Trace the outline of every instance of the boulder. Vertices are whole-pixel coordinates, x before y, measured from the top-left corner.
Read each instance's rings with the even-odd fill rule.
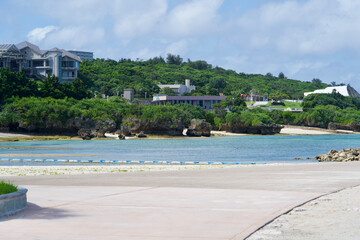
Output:
[[[96,136],[93,133],[91,129],[85,129],[83,128],[78,131],[78,136],[79,136],[84,140],[92,140],[90,139]]]
[[[122,134],[118,134],[118,138],[121,140],[125,140],[126,138],[126,136]]]
[[[360,156],[360,148],[356,148],[358,149],[343,149],[339,151],[333,150],[332,149],[329,153],[315,156],[315,160],[316,159],[320,162],[329,161],[342,162],[355,161],[359,161],[360,159],[359,154]]]
[[[203,119],[193,119],[190,121],[190,125],[188,129],[187,130],[186,135],[189,136],[201,137],[202,136],[210,137],[211,129],[210,125]]]
[[[140,133],[136,134],[136,137],[141,138],[146,138],[147,136],[142,130]]]
[[[115,132],[115,134],[118,134],[120,136],[121,135],[125,137],[126,136],[131,136],[131,134],[130,129],[126,126],[121,126],[120,129]]]

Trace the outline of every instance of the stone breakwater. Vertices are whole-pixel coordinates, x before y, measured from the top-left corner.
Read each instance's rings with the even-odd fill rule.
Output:
[[[334,150],[332,150],[328,153],[326,154],[318,155],[314,158],[316,159],[320,162],[329,161],[340,162],[359,161],[360,159],[360,148],[355,148],[357,149],[343,149],[338,151]]]

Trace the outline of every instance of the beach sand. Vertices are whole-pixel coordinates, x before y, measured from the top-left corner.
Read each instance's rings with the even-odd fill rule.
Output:
[[[0,176],[29,176],[52,175],[67,175],[90,174],[108,173],[131,172],[138,172],[161,171],[168,171],[191,170],[212,169],[221,168],[242,167],[251,166],[249,165],[185,165],[138,165],[131,164],[127,165],[118,165],[106,166],[86,165],[82,166],[78,165],[56,166],[0,166]]]
[[[296,126],[285,125],[283,129],[282,128],[280,134],[287,135],[325,135],[344,134],[354,134],[354,132],[353,131],[343,130],[334,130],[319,128],[312,127]]]
[[[360,186],[356,187],[350,188],[335,193],[318,198],[292,210],[287,214],[281,216],[249,237],[248,240],[289,240],[293,239],[300,240],[316,239],[317,240],[337,240],[341,239],[352,240],[358,240],[360,237]]]

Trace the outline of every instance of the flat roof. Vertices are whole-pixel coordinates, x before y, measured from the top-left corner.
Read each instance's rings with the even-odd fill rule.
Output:
[[[195,101],[200,100],[226,100],[226,97],[224,96],[153,96],[153,101],[158,101],[175,100],[191,100]]]

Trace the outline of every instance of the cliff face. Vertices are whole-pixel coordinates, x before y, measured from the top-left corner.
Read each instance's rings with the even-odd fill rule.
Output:
[[[334,130],[340,129],[343,130],[349,130],[357,132],[360,132],[360,123],[357,122],[353,122],[349,124],[330,123],[328,126],[329,129]]]
[[[283,127],[282,125],[272,124],[267,125],[263,124],[258,124],[254,126],[246,126],[242,123],[235,123],[230,126],[231,125],[224,124],[222,127],[225,131],[235,133],[243,133],[256,134],[267,135],[271,135],[279,133]]]
[[[52,121],[48,119],[44,119],[43,121],[39,122],[32,122],[28,123],[20,120],[14,125],[10,127],[10,130],[17,131],[33,132],[37,132],[49,134],[65,134],[74,135],[78,134],[79,130],[82,130],[82,135],[79,134],[79,136],[84,136],[84,132],[89,132],[85,138],[98,137],[104,137],[105,132],[113,132],[116,128],[116,122],[109,120],[103,121],[97,120],[93,120],[86,118],[77,117],[69,119],[65,122],[56,121]]]
[[[183,136],[183,133],[184,125],[181,121],[177,120],[173,121],[149,121],[131,117],[124,120],[124,126],[128,127],[131,133],[131,134],[135,135],[141,132],[145,134],[165,135],[174,136]]]

